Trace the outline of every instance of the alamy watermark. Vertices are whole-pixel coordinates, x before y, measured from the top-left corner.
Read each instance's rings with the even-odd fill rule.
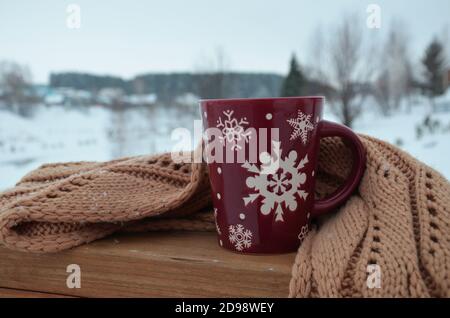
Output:
[[[66,15],[67,13],[66,20],[66,27],[70,29],[77,29],[81,28],[81,9],[80,5],[73,3],[66,6]]]
[[[199,163],[203,162],[210,163],[255,163],[260,162],[262,165],[262,172],[265,174],[273,174],[279,167],[279,157],[280,151],[279,132],[279,128],[261,128],[257,129],[252,127],[246,129],[229,127],[214,127],[208,128],[203,131],[201,120],[194,120],[194,137],[188,128],[177,128],[172,131],[171,139],[176,142],[172,148],[171,155],[173,161],[177,163]],[[195,139],[203,141],[193,153],[189,147]]]
[[[66,280],[66,284],[67,288],[72,289],[77,288],[77,289],[81,288],[81,269],[79,265],[77,264],[71,264],[67,266],[66,271],[69,274]]]
[[[377,264],[371,264],[367,265],[366,271],[368,274],[366,282],[367,287],[370,289],[378,288],[377,289],[381,288],[381,267]]]
[[[367,28],[372,29],[380,29],[381,27],[381,9],[380,5],[376,4],[369,4],[366,9],[366,13],[368,14],[366,21]]]

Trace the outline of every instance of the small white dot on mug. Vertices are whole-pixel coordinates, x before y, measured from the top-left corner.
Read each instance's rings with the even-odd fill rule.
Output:
[[[222,171],[220,167],[217,168],[217,173],[220,174],[222,173]]]
[[[220,247],[221,246],[223,246],[223,244],[222,240],[219,240]]]
[[[221,199],[221,194],[220,193],[216,193],[218,194],[216,195],[219,200]]]
[[[240,219],[243,220],[245,219],[245,214],[244,213],[240,213],[239,216]]]
[[[307,219],[311,218],[310,217],[310,213],[308,211],[307,215]]]
[[[267,120],[271,120],[273,117],[271,113],[267,113],[265,117],[266,117]]]
[[[313,178],[315,174],[315,173],[314,169],[311,174],[312,174]]]
[[[269,164],[272,158],[267,152],[262,152],[264,153],[261,153],[259,157],[260,157],[260,160],[262,164]]]

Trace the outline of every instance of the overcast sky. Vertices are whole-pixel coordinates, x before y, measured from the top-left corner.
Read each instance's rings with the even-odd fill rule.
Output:
[[[434,35],[442,34],[445,27],[450,27],[450,0],[389,0],[385,1],[345,0],[182,0],[147,1],[127,0],[66,1],[56,0],[0,0],[0,60],[13,60],[30,66],[35,82],[46,82],[51,71],[81,71],[130,77],[140,73],[151,72],[192,71],[201,64],[203,57],[212,55],[216,47],[222,47],[228,57],[230,69],[241,71],[263,71],[286,73],[291,54],[295,51],[302,62],[308,58],[308,48],[312,34],[318,25],[333,25],[343,18],[345,12],[352,12],[358,15],[360,24],[354,26],[362,28],[370,37],[385,32],[393,18],[402,19],[410,36],[412,54],[417,58]],[[371,30],[366,27],[366,8],[371,2],[381,6],[381,30]],[[66,25],[67,14],[66,9],[69,3],[77,3],[81,9],[81,29],[69,29]]]

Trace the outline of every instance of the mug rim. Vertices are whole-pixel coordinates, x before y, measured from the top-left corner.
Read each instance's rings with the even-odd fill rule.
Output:
[[[316,100],[320,100],[324,101],[326,96],[322,95],[312,95],[310,96],[303,96],[281,97],[273,97],[251,98],[233,98],[211,99],[201,99],[200,98],[199,103],[203,103],[208,102],[208,103],[215,102],[239,102],[260,101],[280,101],[287,100],[285,101],[302,100],[311,99]]]

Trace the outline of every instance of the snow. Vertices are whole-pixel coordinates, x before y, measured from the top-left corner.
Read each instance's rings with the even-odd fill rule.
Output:
[[[440,112],[443,111],[450,111],[450,89],[447,89],[445,94],[442,95],[435,98],[435,110]]]
[[[171,138],[171,131],[179,126],[193,131],[193,119],[200,118],[196,108],[191,112],[184,107],[161,107],[163,106],[129,108],[118,113],[98,106],[86,107],[48,106],[35,106],[35,111],[31,118],[24,118],[4,109],[0,109],[0,190],[13,186],[24,174],[46,162],[83,161],[103,161],[119,157],[169,151],[175,143]],[[433,134],[426,134],[418,140],[416,136],[416,125],[422,122],[430,107],[424,107],[423,103],[413,107],[410,112],[404,110],[385,118],[374,110],[365,111],[363,116],[356,121],[354,129],[358,132],[370,135],[394,143],[401,141],[401,148],[437,170],[450,180],[450,112],[440,112],[432,115],[432,119],[438,119],[447,130]],[[328,111],[324,118],[336,121],[335,117]]]
[[[435,100],[436,103],[450,103],[450,89],[447,89],[445,93],[441,95],[436,97]]]
[[[434,120],[439,120],[445,131],[437,132],[433,134],[424,134],[422,138],[417,138],[416,131],[416,126],[424,121],[424,119],[429,113],[429,109],[428,101],[424,100],[420,104],[413,106],[410,111],[405,109],[388,117],[383,116],[377,111],[373,107],[365,112],[355,123],[353,129],[357,132],[372,136],[398,146],[414,157],[441,173],[448,179],[450,179],[450,111],[430,114]],[[330,112],[326,112],[324,118],[330,120],[337,121],[336,117]]]
[[[180,117],[176,109],[147,109],[139,108],[116,112],[101,107],[77,108],[69,108],[61,106],[36,106],[35,114],[30,118],[24,118],[0,108],[0,190],[13,186],[23,175],[47,162],[82,161],[104,161],[119,157],[159,152],[170,151],[172,143],[170,133],[178,124],[187,127],[192,126],[192,122],[180,122],[174,123],[171,119]]]

